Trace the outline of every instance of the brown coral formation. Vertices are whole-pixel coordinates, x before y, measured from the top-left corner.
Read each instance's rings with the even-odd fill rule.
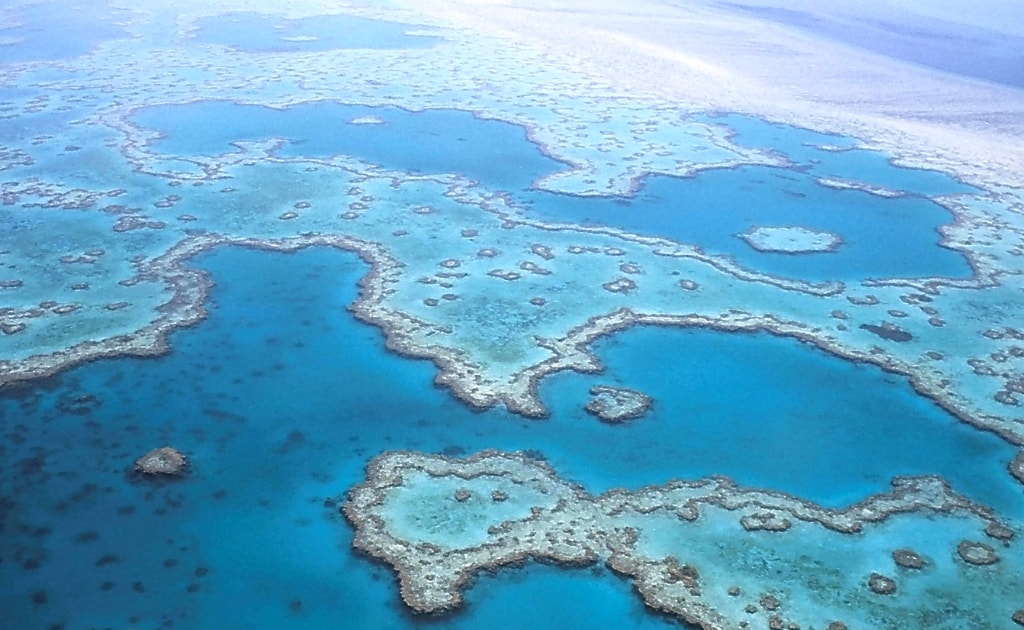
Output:
[[[519,264],[519,268],[532,274],[545,276],[547,275],[551,275],[551,271],[531,261],[524,261]]]
[[[892,552],[894,562],[901,568],[914,569],[922,569],[925,563],[923,558],[916,552],[910,549],[897,549]]]
[[[1005,542],[1013,539],[1015,535],[1012,529],[1000,523],[993,521],[986,526],[985,533],[988,536],[994,539]]]
[[[652,404],[652,399],[641,392],[626,388],[601,385],[590,388],[591,399],[585,406],[585,410],[603,422],[617,424],[642,417],[650,408]]]
[[[187,459],[181,452],[171,447],[159,447],[148,452],[136,460],[133,469],[135,473],[147,476],[161,477],[172,477],[181,475],[187,469]]]
[[[1021,450],[1011,462],[1008,467],[1011,475],[1024,485],[1024,450]]]
[[[884,322],[880,325],[868,324],[861,324],[860,328],[874,334],[883,339],[900,343],[911,341],[913,337],[909,332],[889,322]]]
[[[602,286],[606,291],[614,293],[627,294],[635,290],[637,287],[636,283],[631,279],[622,277],[602,284]]]
[[[742,527],[747,531],[759,531],[780,532],[788,530],[792,525],[790,520],[771,511],[761,511],[743,516],[740,520]]]
[[[499,269],[495,269],[488,272],[488,276],[497,278],[508,281],[513,281],[517,280],[522,276],[517,272]]]
[[[531,252],[544,260],[552,260],[554,257],[551,247],[538,243],[531,244]]]
[[[637,264],[633,263],[623,263],[619,266],[619,270],[623,273],[628,274],[638,274],[642,272],[641,268]]]
[[[896,592],[896,582],[892,578],[876,573],[872,573],[869,578],[868,585],[872,592],[881,595],[888,595]]]
[[[990,546],[984,543],[964,540],[957,546],[957,552],[960,558],[966,563],[978,566],[994,564],[1000,560],[994,549]]]

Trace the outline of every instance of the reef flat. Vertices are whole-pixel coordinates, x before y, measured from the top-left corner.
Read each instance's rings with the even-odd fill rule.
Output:
[[[834,234],[797,226],[774,227],[758,226],[740,235],[750,246],[759,251],[769,252],[794,253],[827,252],[835,251],[842,243],[842,238]]]
[[[648,606],[704,628],[922,627],[937,620],[964,627],[1006,626],[1019,604],[1022,560],[1010,530],[995,520],[991,512],[952,492],[939,478],[896,478],[891,493],[872,496],[844,510],[827,510],[782,494],[738,487],[725,478],[670,483],[633,492],[615,490],[596,496],[561,478],[548,466],[518,453],[487,451],[462,459],[408,452],[383,453],[368,464],[366,481],[352,489],[342,509],[357,531],[352,545],[396,570],[404,602],[418,612],[437,612],[460,607],[463,593],[478,573],[540,560],[574,567],[602,562],[631,581]],[[997,573],[983,568],[1003,563]]]

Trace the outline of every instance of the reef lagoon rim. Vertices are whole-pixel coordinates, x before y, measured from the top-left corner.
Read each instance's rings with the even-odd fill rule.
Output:
[[[877,495],[841,511],[823,510],[791,497],[739,488],[722,479],[644,488],[640,492],[612,491],[596,497],[560,477],[548,466],[520,454],[486,451],[461,460],[407,452],[386,452],[369,463],[366,481],[352,489],[342,510],[357,532],[352,545],[396,570],[405,604],[421,613],[449,611],[462,605],[462,592],[478,572],[540,560],[575,568],[602,562],[629,579],[649,607],[709,630],[743,628],[754,618],[770,627],[847,627],[904,628],[909,620],[941,619],[963,626],[1001,626],[1016,614],[1021,556],[1013,532],[933,478],[894,479],[892,493]],[[907,557],[929,564],[928,577],[916,569],[905,570]],[[999,562],[1015,565],[996,577],[982,568]],[[975,572],[965,583],[957,583],[954,576]],[[908,547],[926,548],[927,561]],[[894,615],[893,599],[902,610]]]

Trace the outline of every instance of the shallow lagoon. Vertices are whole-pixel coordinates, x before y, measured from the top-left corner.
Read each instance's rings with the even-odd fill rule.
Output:
[[[911,393],[906,384],[871,368],[845,363],[791,340],[645,328],[623,333],[598,344],[610,370],[601,376],[559,375],[544,385],[542,393],[554,412],[550,421],[529,421],[498,410],[475,414],[432,384],[433,366],[387,354],[378,330],[354,321],[344,310],[365,267],[354,255],[318,248],[287,255],[227,248],[201,258],[216,282],[208,321],[172,336],[173,352],[163,357],[95,362],[2,398],[4,529],[1,606],[22,628],[60,621],[76,628],[169,620],[186,627],[321,627],[344,620],[348,627],[412,626],[414,622],[402,608],[390,572],[350,553],[350,531],[328,502],[362,479],[365,462],[384,449],[405,448],[460,455],[485,448],[532,449],[544,454],[560,473],[595,491],[718,472],[837,506],[886,488],[889,473],[943,473],[959,491],[1020,514],[1021,493],[1004,472],[1010,449],[993,436],[967,429]],[[539,614],[564,607],[565,600],[612,597],[599,627],[635,626],[639,602],[617,578],[580,579],[588,573],[544,570],[537,586],[514,571],[482,584],[486,597],[469,591],[470,606],[455,619],[471,628],[503,617],[526,596]],[[644,390],[658,398],[653,413],[630,426],[604,426],[581,410],[588,386],[597,382],[635,383],[642,373]],[[156,486],[128,483],[124,472],[142,451],[170,443],[191,455],[194,473],[180,482]],[[750,450],[773,444],[773,457],[810,458],[804,468],[779,466],[778,459],[750,457]],[[653,346],[693,361],[672,361],[640,360]],[[738,410],[769,403],[776,413],[738,414]],[[789,445],[784,438],[794,434],[816,437]],[[247,601],[247,607],[225,610],[224,601]],[[913,435],[928,435],[928,448],[918,448]],[[826,386],[835,378],[850,385],[840,390]]]
[[[666,237],[679,242],[696,244],[708,253],[731,256],[739,265],[772,275],[814,281],[893,277],[969,277],[972,270],[960,253],[941,247],[938,226],[952,221],[952,214],[931,201],[919,198],[885,199],[857,190],[836,190],[816,184],[809,175],[791,170],[766,167],[743,167],[735,169],[706,171],[693,178],[650,177],[632,199],[585,198],[545,194],[537,195],[532,215],[550,221],[617,227],[637,234]],[[758,252],[737,236],[756,226],[799,226],[840,235],[842,242],[836,251],[795,254]]]
[[[136,125],[160,131],[163,136],[152,144],[153,152],[183,156],[215,156],[237,150],[233,142],[279,138],[287,140],[279,153],[284,157],[329,157],[340,154],[351,155],[391,170],[426,174],[457,173],[499,189],[516,190],[529,187],[535,179],[546,173],[561,170],[564,165],[545,156],[528,140],[523,127],[499,121],[479,119],[462,110],[429,110],[413,112],[394,107],[373,107],[326,102],[305,103],[282,109],[220,101],[203,101],[197,103],[148,107],[137,110],[132,119]],[[374,121],[359,124],[360,118]]]
[[[961,253],[941,247],[938,227],[954,220],[950,212],[920,195],[964,193],[971,188],[933,171],[897,168],[879,153],[855,149],[840,152],[824,150],[818,146],[848,142],[834,137],[741,116],[700,118],[708,123],[729,125],[741,143],[781,151],[795,164],[792,168],[747,167],[705,171],[692,178],[653,176],[645,178],[639,191],[631,198],[583,197],[532,190],[533,183],[548,174],[564,171],[568,166],[543,154],[519,125],[480,118],[461,110],[408,111],[392,107],[370,107],[321,102],[278,109],[218,101],[144,108],[134,113],[134,123],[163,133],[151,146],[154,152],[183,156],[214,156],[238,150],[232,143],[280,138],[286,141],[278,152],[283,157],[328,157],[345,153],[394,170],[425,174],[458,173],[492,189],[511,191],[528,217],[551,222],[606,226],[696,245],[709,253],[730,256],[743,266],[766,273],[812,281],[894,277],[971,277],[971,268]],[[797,225],[837,234],[844,240],[836,252],[795,255],[757,252],[738,236],[752,227]],[[885,198],[858,190],[839,190],[817,184],[815,177],[842,177],[907,192],[907,197]],[[377,124],[352,124],[361,119],[372,119]]]

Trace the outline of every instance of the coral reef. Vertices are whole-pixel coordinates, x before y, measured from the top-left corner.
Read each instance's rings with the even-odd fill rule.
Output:
[[[597,496],[558,476],[550,466],[519,453],[485,451],[463,459],[396,450],[377,456],[367,467],[367,480],[351,490],[341,510],[355,529],[353,547],[393,567],[398,576],[403,601],[417,613],[453,610],[461,605],[464,591],[477,573],[539,559],[572,567],[602,562],[632,581],[648,606],[704,628],[743,628],[758,618],[769,627],[839,627],[842,623],[874,628],[887,613],[887,605],[870,597],[892,598],[899,592],[895,579],[875,570],[850,583],[841,559],[854,551],[878,566],[919,568],[925,564],[919,554],[904,547],[889,555],[878,551],[875,535],[890,537],[893,524],[902,526],[908,540],[925,529],[932,532],[956,531],[965,520],[980,533],[998,534],[1001,527],[989,511],[952,492],[946,484],[934,477],[896,478],[890,493],[873,496],[844,510],[826,509],[787,495],[738,487],[723,477],[690,482],[677,481],[636,491],[614,490]],[[984,543],[964,541],[945,550],[947,556],[959,554],[965,571],[992,561],[993,549]],[[936,588],[930,606],[969,596],[970,583],[948,592],[948,586]],[[796,593],[821,580],[836,581],[832,592],[819,591],[813,604]],[[737,555],[771,553],[776,559],[760,568],[737,562]],[[978,588],[996,589],[1010,597],[1016,583],[1011,579],[986,583]],[[927,579],[937,571],[961,571],[955,565],[945,565],[926,572],[905,573],[903,579]],[[822,619],[822,610],[833,610],[835,617]],[[843,600],[857,600],[855,611]],[[752,602],[743,593],[758,593]]]
[[[651,398],[641,392],[627,388],[599,385],[590,389],[591,399],[585,406],[585,410],[603,422],[615,424],[624,422],[642,417],[650,408],[652,404]]]
[[[186,471],[188,464],[186,457],[179,451],[171,447],[160,447],[152,450],[138,458],[134,463],[133,472],[146,476],[161,477],[173,477],[181,475]]]

